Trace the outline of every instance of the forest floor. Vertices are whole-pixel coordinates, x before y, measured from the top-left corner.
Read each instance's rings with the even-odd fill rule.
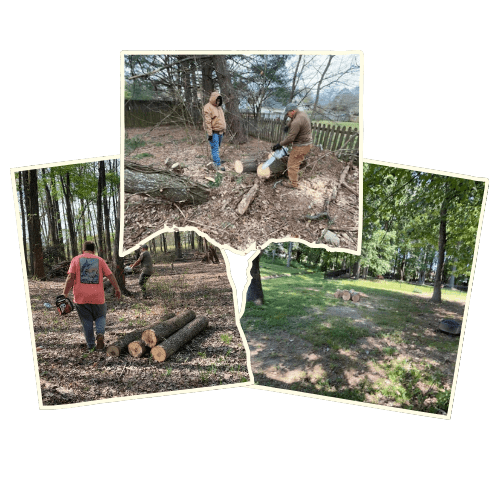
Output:
[[[264,305],[259,307],[247,302],[241,324],[250,349],[252,373],[256,384],[277,388],[430,413],[446,414],[455,370],[460,336],[449,335],[437,330],[441,319],[452,319],[462,322],[466,293],[460,292],[444,296],[442,304],[429,302],[432,287],[402,286],[400,292],[393,283],[385,290],[383,280],[323,280],[323,273],[304,273],[287,276],[266,276],[265,266],[263,276]],[[334,298],[333,294],[338,289],[353,289],[363,294],[361,301],[357,303]]]
[[[300,239],[305,243],[319,243],[328,247],[322,237],[323,231],[329,227],[340,238],[340,242],[335,248],[356,250],[358,241],[358,231],[351,228],[358,228],[359,198],[344,188],[340,189],[335,203],[331,202],[329,211],[332,223],[325,219],[309,220],[304,217],[324,212],[324,201],[331,193],[334,180],[338,181],[345,164],[334,157],[332,153],[314,146],[307,158],[307,166],[300,170],[299,179],[300,189],[294,190],[274,185],[277,179],[262,181],[257,197],[243,216],[238,215],[235,210],[242,198],[254,184],[256,173],[238,174],[234,171],[234,161],[271,152],[272,144],[252,137],[244,145],[234,145],[223,141],[220,152],[221,159],[225,160],[225,172],[215,173],[206,134],[202,130],[168,126],[151,129],[133,128],[127,129],[127,144],[140,145],[131,151],[129,145],[127,158],[142,165],[150,165],[157,169],[165,169],[165,162],[168,158],[181,164],[184,175],[211,188],[210,201],[197,206],[183,205],[180,210],[171,203],[141,195],[125,194],[124,248],[129,249],[165,226],[169,228],[197,227],[220,245],[227,245],[239,251],[249,250],[255,242],[256,247],[263,246],[266,241],[291,237]],[[348,184],[359,193],[359,166],[353,165],[347,178]]]
[[[106,348],[123,335],[135,331],[143,331],[164,318],[167,313],[178,313],[185,309],[191,309],[199,316],[208,316],[208,327],[164,362],[158,363],[148,355],[135,359],[127,353],[119,357],[107,357],[105,351],[88,352],[81,324],[76,310],[66,316],[58,316],[55,307],[45,308],[44,303],[54,303],[56,296],[63,292],[65,278],[61,277],[47,282],[28,280],[29,286],[42,398],[44,406],[69,404],[123,397],[199,388],[217,387],[249,381],[246,350],[236,324],[232,289],[227,274],[224,259],[220,256],[220,264],[205,264],[193,251],[186,251],[183,260],[174,262],[174,270],[165,260],[165,254],[153,254],[154,272],[147,285],[151,299],[144,300],[138,284],[139,273],[126,277],[126,286],[133,296],[119,299],[109,296],[105,297],[108,307],[105,340]]]

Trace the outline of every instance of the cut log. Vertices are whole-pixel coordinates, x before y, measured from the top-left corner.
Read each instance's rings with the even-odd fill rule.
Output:
[[[142,357],[145,353],[149,351],[150,349],[142,339],[139,339],[132,342],[128,344],[128,350],[129,354],[133,356],[134,358],[138,358]]]
[[[191,340],[208,326],[208,318],[202,316],[195,319],[179,330],[175,334],[168,338],[160,344],[154,347],[151,351],[153,358],[158,362],[163,362],[176,352],[187,343]]]
[[[355,292],[351,294],[351,300],[354,302],[360,302],[361,295],[357,292]]]
[[[259,188],[259,183],[260,185],[259,179],[256,179],[251,189],[244,195],[237,208],[236,211],[239,215],[243,215],[249,207],[252,202],[255,198],[258,192]]]
[[[122,337],[116,342],[108,347],[106,351],[107,356],[117,357],[126,352],[129,344],[130,343],[140,338],[141,335],[140,332],[133,332]]]
[[[257,167],[257,176],[264,179],[268,179],[274,177],[278,177],[284,175],[287,168],[288,162],[288,156],[278,159],[271,163],[269,167],[264,169],[262,168],[262,164]],[[305,160],[299,165],[299,169],[302,169],[307,166],[307,160]]]
[[[173,203],[200,204],[208,201],[210,192],[209,188],[188,178],[167,170],[157,170],[149,166],[143,166],[129,160],[125,160],[125,167],[124,189],[126,193],[133,194],[146,194],[151,197],[163,199]]]
[[[342,298],[345,302],[346,301],[351,299],[351,293],[349,291],[345,290],[345,292],[344,290],[342,294]]]
[[[143,332],[141,336],[142,339],[148,347],[152,348],[169,337],[181,328],[193,320],[196,316],[192,310],[186,310],[163,323],[157,326],[153,329],[149,329]]]
[[[234,170],[238,173],[246,173],[251,172],[255,173],[257,171],[257,167],[262,163],[263,163],[272,156],[272,153],[261,152],[253,156],[240,160],[236,160],[234,164]]]

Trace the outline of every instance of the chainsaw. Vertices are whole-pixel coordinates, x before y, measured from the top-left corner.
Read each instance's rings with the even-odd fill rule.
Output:
[[[63,295],[58,295],[55,302],[59,315],[63,315],[68,314],[74,309],[74,306],[71,300]]]
[[[288,150],[289,149],[284,146],[282,148],[274,152],[272,156],[263,164],[261,168],[264,169],[269,168],[270,165],[277,159],[283,158],[284,156],[288,156]]]

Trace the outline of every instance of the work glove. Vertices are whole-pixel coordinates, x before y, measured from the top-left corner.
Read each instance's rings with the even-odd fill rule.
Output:
[[[285,126],[284,128],[284,132],[287,133],[288,133],[289,129],[289,126]]]
[[[272,151],[276,151],[282,148],[283,147],[279,144],[281,143],[278,143],[272,147]]]
[[[211,135],[209,136],[208,137],[208,141],[211,142],[212,142],[212,137],[214,136]]]

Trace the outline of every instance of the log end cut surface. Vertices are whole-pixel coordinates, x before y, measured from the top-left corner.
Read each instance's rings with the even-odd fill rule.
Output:
[[[151,348],[155,347],[158,341],[158,337],[156,335],[154,330],[152,329],[148,329],[143,332],[141,337],[145,344]]]
[[[120,349],[116,346],[109,346],[106,351],[106,355],[112,357],[119,357],[120,353]]]
[[[269,167],[265,168],[261,168],[263,167],[263,164],[260,164],[257,168],[257,173],[258,177],[266,179],[270,177],[271,175],[271,171]]]
[[[139,358],[143,356],[146,352],[147,351],[147,347],[144,341],[142,340],[132,341],[128,346],[128,350],[129,354],[135,358]]]

